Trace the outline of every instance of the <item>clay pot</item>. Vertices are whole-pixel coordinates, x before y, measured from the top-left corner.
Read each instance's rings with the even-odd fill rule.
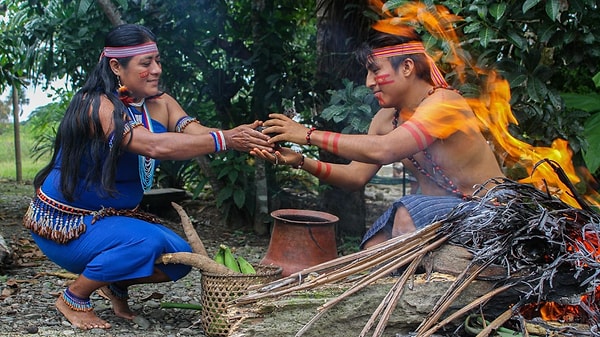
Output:
[[[328,213],[308,210],[290,209],[282,209],[271,212],[271,215],[274,219],[274,226],[272,231],[268,250],[261,263],[265,265],[273,264],[282,267],[282,273],[284,277],[312,266],[337,258],[337,251],[335,229],[335,224],[339,221],[338,217]]]

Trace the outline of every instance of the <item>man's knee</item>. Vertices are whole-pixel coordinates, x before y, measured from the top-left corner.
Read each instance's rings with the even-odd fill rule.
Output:
[[[364,243],[363,248],[364,249],[371,247],[388,240],[392,238],[392,237],[389,232],[384,229],[374,235]]]
[[[392,232],[392,237],[395,237],[404,234],[412,232],[416,230],[414,223],[411,216],[406,208],[401,206],[396,211]]]

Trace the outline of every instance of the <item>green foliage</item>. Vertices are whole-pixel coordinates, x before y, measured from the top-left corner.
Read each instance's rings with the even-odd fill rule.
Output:
[[[4,92],[7,87],[14,86],[18,84],[23,84],[23,78],[25,74],[26,65],[24,64],[28,50],[21,38],[24,27],[27,22],[27,15],[16,15],[11,16],[11,20],[0,20],[0,93]],[[14,9],[14,6],[8,3],[4,15],[7,15],[10,11]]]
[[[316,28],[314,10],[316,5],[314,0],[279,3],[245,0],[192,1],[178,0],[168,2],[155,0],[131,1],[112,1],[124,22],[144,24],[157,35],[163,65],[162,88],[176,98],[187,112],[208,126],[226,129],[258,119],[266,119],[268,113],[282,110],[282,102],[289,99],[298,111],[306,111],[315,105],[316,96],[313,90]],[[0,57],[6,54],[1,48],[15,45],[14,50],[25,59],[18,68],[29,73],[33,81],[49,81],[64,77],[76,88],[81,85],[88,71],[96,64],[103,45],[103,40],[111,25],[99,2],[86,0],[69,1],[49,0],[37,0],[34,5],[29,1],[8,0],[7,21],[13,29],[0,32],[0,41],[17,41],[0,45]],[[227,174],[218,178],[225,190],[215,192],[223,206],[241,207],[244,211],[252,209],[254,198],[244,198],[242,192],[253,193],[251,179],[239,190],[242,177],[253,177],[253,167],[242,162],[227,168]],[[193,161],[177,164],[164,162],[157,175],[157,183],[190,186],[211,180],[204,176]],[[40,142],[39,152],[47,151],[42,144],[50,144],[49,138]],[[231,179],[235,174],[236,169],[239,179]],[[221,161],[220,155],[213,158]]]
[[[11,110],[9,106],[10,103],[8,99],[7,102],[1,102],[0,100],[0,123],[6,123],[9,121],[9,117],[11,114]],[[3,130],[0,130],[0,134],[2,131]]]
[[[595,113],[591,118],[587,120],[585,127],[584,136],[590,145],[584,153],[584,157],[586,164],[588,168],[591,172],[597,172],[600,167],[600,156],[597,154],[600,153],[600,113]]]
[[[30,128],[35,141],[31,149],[31,154],[36,160],[42,157],[47,157],[51,156],[57,130],[61,120],[72,96],[72,93],[61,91],[61,100],[38,108],[33,111],[28,120],[27,124]]]
[[[589,159],[591,150],[599,148],[595,137],[589,137],[591,130],[590,113],[572,100],[564,99],[571,94],[584,94],[597,92],[593,85],[592,76],[600,70],[600,28],[596,23],[600,18],[596,1],[578,0],[571,1],[551,0],[528,0],[524,2],[475,0],[438,2],[464,18],[457,28],[462,32],[461,41],[468,41],[461,46],[477,61],[475,69],[495,68],[510,84],[512,109],[520,124],[511,126],[514,136],[536,146],[549,146],[555,138],[567,139],[574,153],[574,163],[579,164],[586,163],[593,173],[597,168]],[[477,73],[467,68],[469,79],[476,83],[479,79]],[[456,75],[451,73],[451,80]]]
[[[211,161],[212,172],[216,172],[217,178],[225,182],[225,186],[219,190],[216,196],[216,201],[217,205],[225,216],[230,215],[229,208],[234,206],[242,210],[250,219],[254,211],[255,200],[254,175],[254,168],[247,163],[251,162],[248,154],[231,151],[214,155],[216,159]]]
[[[325,91],[343,85],[342,89],[329,91],[330,100],[321,116],[327,121],[340,125],[339,129],[350,133],[364,132],[376,108],[366,88],[344,82],[338,77],[349,78],[355,73],[354,83],[360,83],[362,68],[351,69],[352,48],[363,40],[365,23],[374,18],[373,12],[365,13],[364,1],[326,1],[318,3],[338,20],[321,23],[320,32],[338,38],[335,43],[319,44],[322,64],[317,62],[316,1],[272,2],[245,0],[179,0],[169,1],[149,0],[135,1],[113,0],[125,22],[145,24],[157,34],[163,63],[162,87],[179,100],[185,110],[210,127],[228,128],[257,119],[265,119],[268,113],[283,110],[283,102],[289,101],[306,119],[313,118],[322,104]],[[467,95],[476,93],[480,75],[472,69],[494,67],[511,83],[511,106],[520,123],[511,127],[517,137],[537,145],[548,145],[556,138],[566,138],[575,152],[575,161],[582,157],[590,169],[597,166],[592,157],[599,147],[597,113],[568,99],[571,94],[584,94],[592,103],[598,91],[592,79],[600,70],[599,25],[600,15],[595,0],[529,0],[523,1],[455,0],[441,1],[425,0],[427,4],[442,4],[464,19],[457,27],[464,50],[476,63],[467,72],[468,84],[459,88]],[[95,64],[110,24],[98,2],[87,0],[68,1],[52,0],[21,1],[5,0],[6,12],[0,24],[0,90],[26,79],[43,84],[65,76],[74,87],[78,87]],[[219,181],[227,188],[225,192],[215,191],[223,205],[251,210],[253,166],[235,156],[226,163],[237,163],[219,175]],[[159,182],[180,184],[182,180],[203,183],[209,180],[190,162],[190,168],[174,166],[161,168]],[[343,69],[322,66],[338,56],[344,56]],[[426,43],[445,51],[448,46],[430,36],[424,36]],[[448,79],[456,85],[459,71],[445,66]],[[388,7],[396,6],[408,0],[389,0]],[[213,156],[213,165],[221,166],[221,155]],[[52,127],[50,121],[42,135],[48,136]],[[315,84],[316,75],[327,79]],[[269,167],[271,177],[276,172]]]
[[[357,253],[359,250],[360,244],[362,241],[362,237],[357,237],[348,236],[341,238],[341,241],[338,247],[338,253],[342,256],[351,255],[349,254]]]
[[[20,126],[21,154],[22,162],[21,160],[22,177],[23,181],[32,181],[35,175],[49,160],[49,155],[45,155],[37,160],[31,153],[31,149],[35,141],[35,137],[28,123],[25,123]],[[6,131],[0,134],[0,144],[4,144],[0,149],[0,178],[16,180],[15,149],[13,127],[13,123],[5,124],[0,122],[0,129],[5,129]]]
[[[154,186],[160,188],[172,188],[187,189],[200,183],[202,177],[200,174],[201,170],[194,160],[179,161],[165,160],[166,161],[161,161],[155,172],[154,179]]]
[[[600,151],[600,93],[591,93],[578,94],[574,93],[565,93],[561,95],[565,102],[565,105],[575,109],[587,112],[591,117],[588,118],[585,123],[583,133],[583,137],[588,144],[587,148],[582,150],[585,163],[590,172],[597,172],[600,167],[600,159],[597,155]],[[593,77],[593,81],[596,87],[600,87],[600,72]]]
[[[371,90],[363,85],[356,85],[348,79],[341,80],[344,85],[344,89],[334,90],[329,90],[330,98],[329,104],[322,112],[320,117],[327,121],[332,121],[344,125],[341,133],[367,133],[373,115],[379,110],[379,105]]]

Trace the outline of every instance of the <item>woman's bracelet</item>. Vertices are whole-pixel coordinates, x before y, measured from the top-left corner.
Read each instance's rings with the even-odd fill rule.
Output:
[[[305,161],[305,157],[303,154],[300,161],[295,167],[297,169],[302,169],[303,166]]]
[[[215,143],[215,152],[218,152],[227,150],[227,148],[225,138],[223,131],[219,130],[220,131],[213,131],[209,133],[212,137]]]
[[[307,142],[307,145],[312,145],[311,143],[311,139],[310,139],[312,132],[316,130],[316,128],[315,127],[311,127],[307,132],[307,134],[305,138]]]

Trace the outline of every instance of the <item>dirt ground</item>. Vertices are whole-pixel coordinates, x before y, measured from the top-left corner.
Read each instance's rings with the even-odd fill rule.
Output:
[[[74,275],[66,272],[47,259],[41,252],[21,222],[34,192],[31,184],[17,184],[11,181],[0,180],[0,239],[0,283],[0,337],[42,336],[46,337],[71,336],[92,337],[96,336],[115,337],[145,336],[150,337],[181,336],[204,336],[203,329],[199,327],[199,314],[197,310],[174,309],[161,309],[162,304],[171,302],[191,304],[198,304],[201,300],[201,293],[198,288],[201,281],[201,271],[194,270],[181,282],[141,286],[134,289],[130,305],[150,321],[150,327],[143,326],[115,317],[107,303],[99,296],[91,297],[99,316],[114,325],[109,331],[93,330],[82,332],[71,326],[54,308],[56,298]],[[248,227],[230,228],[224,224],[223,217],[212,198],[187,199],[176,201],[187,213],[210,256],[217,252],[220,243],[231,247],[235,254],[243,256],[252,264],[258,264],[266,254],[270,239],[269,235],[257,235]],[[369,217],[376,217],[390,204],[390,198],[397,197],[398,190],[384,185],[370,186],[366,192]],[[162,223],[184,237],[181,219],[170,203],[166,202],[164,207],[156,212]],[[358,242],[354,240],[337,240],[338,255],[344,255],[357,250]],[[2,257],[3,244],[11,254]]]

